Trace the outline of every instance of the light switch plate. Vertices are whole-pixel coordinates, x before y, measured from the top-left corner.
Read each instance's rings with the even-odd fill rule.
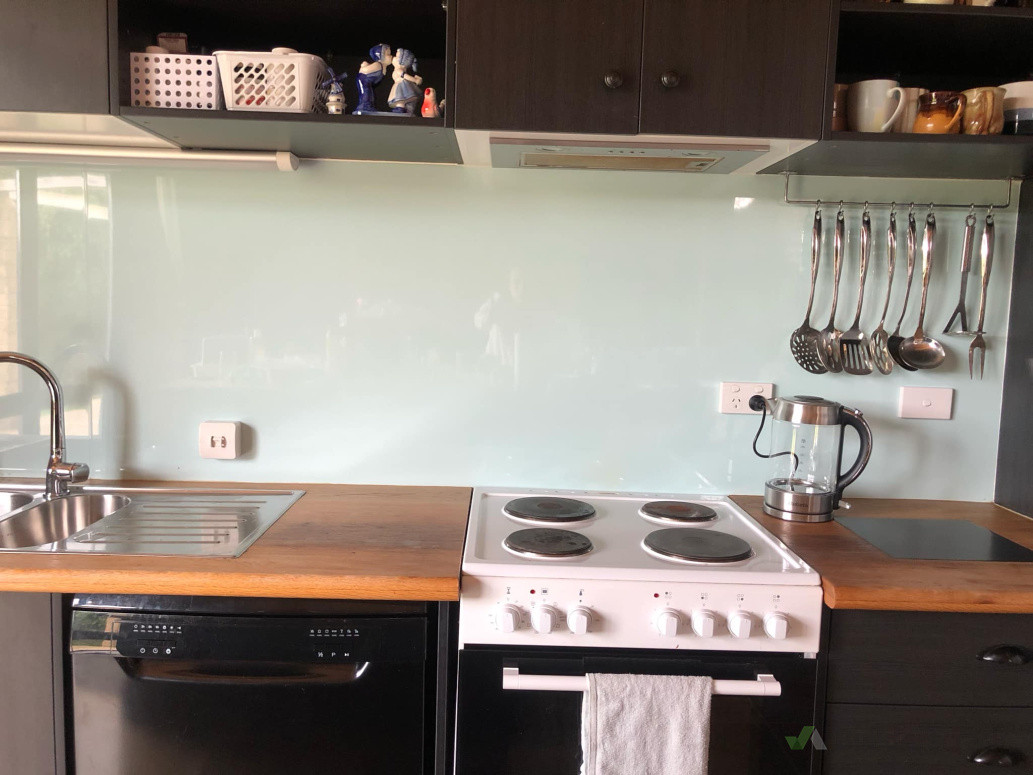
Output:
[[[914,387],[900,387],[898,416],[902,418],[951,420],[954,389],[948,388]]]
[[[223,459],[235,459],[240,456],[241,444],[241,423],[225,421],[205,421],[200,424],[198,444],[199,453],[202,458]]]
[[[751,396],[759,394],[767,398],[772,398],[774,385],[770,383],[750,382],[721,382],[720,389],[719,412],[727,414],[759,414],[749,408],[748,403]]]

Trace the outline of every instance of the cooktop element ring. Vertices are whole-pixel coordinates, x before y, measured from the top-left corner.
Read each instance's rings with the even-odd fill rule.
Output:
[[[718,516],[717,511],[704,504],[686,501],[663,500],[646,502],[639,510],[639,515],[647,520],[658,524],[681,525],[707,523],[716,521]]]
[[[503,508],[503,512],[512,519],[533,524],[567,524],[587,521],[596,515],[595,507],[582,501],[570,498],[543,496],[521,497],[510,501]]]
[[[513,532],[503,540],[503,547],[509,552],[522,558],[551,560],[576,558],[590,553],[594,548],[590,539],[580,533],[556,528],[529,528]]]
[[[664,529],[651,532],[642,540],[642,547],[646,552],[663,560],[696,564],[722,564],[740,562],[751,558],[754,553],[749,543],[742,538],[719,531],[695,528],[678,527]]]

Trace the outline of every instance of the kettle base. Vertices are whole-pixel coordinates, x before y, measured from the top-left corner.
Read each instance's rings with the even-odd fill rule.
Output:
[[[766,514],[786,521],[801,522],[826,522],[832,520],[832,513],[836,504],[835,493],[817,487],[810,483],[789,479],[774,479],[766,483],[763,509]]]
[[[831,513],[814,514],[798,513],[781,510],[771,506],[765,502],[763,506],[763,511],[768,515],[785,521],[809,523],[817,523],[830,521],[834,518]]]

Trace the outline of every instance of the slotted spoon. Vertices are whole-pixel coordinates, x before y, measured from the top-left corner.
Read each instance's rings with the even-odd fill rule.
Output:
[[[860,324],[868,266],[871,248],[871,224],[870,215],[866,208],[862,216],[858,300],[852,327],[840,336],[840,355],[843,368],[848,374],[857,375],[871,374],[873,367],[868,338],[860,328]]]
[[[870,339],[870,352],[874,365],[883,374],[888,374],[892,372],[894,362],[888,347],[889,336],[884,326],[888,310],[895,270],[896,250],[896,212],[891,210],[887,232],[887,286],[884,306],[879,324]]]
[[[841,372],[843,368],[840,361],[839,340],[841,333],[835,326],[835,317],[837,309],[842,265],[842,260],[845,226],[845,218],[842,208],[837,212],[834,236],[834,273],[832,306],[827,326],[821,331],[818,353],[822,363],[828,372],[837,373]]]
[[[906,241],[907,261],[907,273],[905,295],[899,319],[893,334],[888,339],[887,346],[890,354],[896,364],[907,371],[918,371],[900,357],[900,346],[904,339],[900,332],[907,309],[913,278],[916,261],[917,231],[916,221],[912,210],[908,215],[908,228]]]
[[[814,298],[816,281],[820,258],[822,229],[822,217],[820,208],[815,210],[812,232],[810,287],[808,302],[803,324],[792,333],[790,340],[791,351],[797,363],[805,370],[814,374],[822,374],[828,371],[818,355],[821,333],[810,325],[810,319]]]

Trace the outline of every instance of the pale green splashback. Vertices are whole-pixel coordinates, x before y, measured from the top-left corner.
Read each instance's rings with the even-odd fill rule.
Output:
[[[968,380],[965,340],[949,339],[950,358],[939,372],[865,377],[808,375],[795,365],[788,348],[789,334],[802,320],[806,297],[811,209],[782,204],[781,178],[537,171],[326,162],[305,165],[297,174],[135,169],[0,169],[0,259],[6,265],[0,346],[26,350],[52,364],[65,382],[70,412],[70,456],[91,463],[96,477],[532,486],[682,492],[759,493],[767,467],[750,450],[757,418],[717,414],[718,383],[723,380],[774,381],[778,394],[813,393],[862,408],[874,427],[876,452],[851,494],[989,500],[993,493],[1008,294],[1014,245],[1014,214],[999,214],[997,254],[987,322],[989,348],[985,380]],[[37,420],[46,396],[36,377],[0,366],[0,393],[21,385],[25,393],[0,399],[4,473],[36,475],[45,463]],[[1002,185],[809,178],[793,190],[827,198],[977,200],[1005,196]],[[940,216],[941,241],[931,295],[930,328],[941,329],[956,297],[963,211]],[[254,449],[246,459],[226,462],[198,458],[197,424],[205,419],[240,420],[255,428]],[[955,418],[950,422],[896,419],[897,395],[902,384],[955,387]],[[874,329],[884,286],[886,210],[875,211],[877,238],[865,322]],[[858,210],[853,209],[839,325],[848,326],[856,296]],[[819,328],[828,316],[830,261],[823,265],[815,317]],[[903,291],[903,255],[895,295]]]

